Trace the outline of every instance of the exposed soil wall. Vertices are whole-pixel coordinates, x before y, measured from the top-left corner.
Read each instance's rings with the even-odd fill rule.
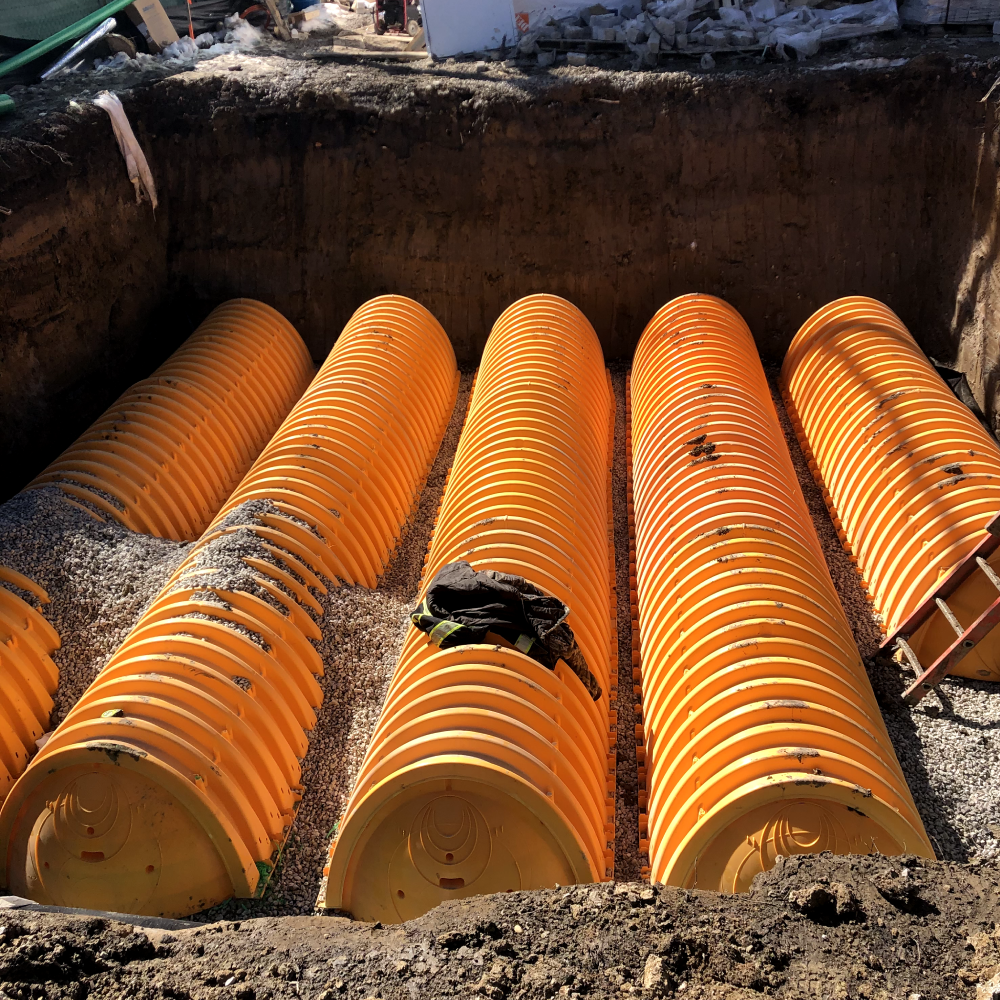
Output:
[[[0,463],[0,499],[5,499],[69,443],[128,383],[148,374],[175,344],[160,344],[154,311],[163,301],[167,275],[165,214],[154,220],[148,206],[138,207],[106,118],[83,129],[73,115],[58,115],[23,135],[0,138],[0,205],[12,212],[0,215]]]
[[[1000,304],[1000,275],[998,269],[1000,250],[1000,128],[998,96],[995,92],[984,105],[985,115],[984,132],[977,151],[973,212],[973,229],[958,282],[951,328],[957,344],[957,364],[968,376],[973,390],[995,429],[1000,408],[1000,320],[997,315]]]
[[[495,318],[512,300],[536,290],[563,294],[581,306],[600,333],[608,357],[630,354],[652,312],[674,295],[696,289],[722,294],[744,313],[766,354],[778,357],[811,310],[839,295],[861,291],[889,301],[927,344],[940,351],[954,301],[955,277],[968,243],[984,85],[974,68],[955,73],[941,60],[917,59],[899,71],[736,74],[721,76],[602,74],[580,83],[565,80],[542,88],[401,70],[384,74],[391,89],[358,94],[329,74],[304,80],[293,110],[249,80],[196,85],[177,77],[157,87],[155,156],[169,200],[171,282],[213,302],[243,289],[269,298],[301,327],[317,357],[325,354],[354,307],[373,294],[391,290],[413,295],[438,314],[463,359],[476,359]],[[215,106],[211,117],[184,113],[200,98]]]
[[[583,72],[548,75],[499,67],[477,76],[472,65],[448,63],[432,72],[406,65],[377,67],[269,57],[216,60],[185,74],[140,83],[124,98],[159,185],[161,209],[137,206],[104,114],[96,109],[50,114],[0,141],[0,204],[15,211],[0,221],[0,456],[7,471],[0,496],[18,489],[132,380],[148,373],[215,303],[237,294],[262,298],[289,316],[319,361],[355,308],[370,296],[391,290],[414,296],[438,314],[464,361],[475,361],[498,314],[520,295],[543,290],[571,298],[591,317],[609,358],[630,354],[651,314],[672,296],[696,289],[723,295],[744,313],[766,357],[778,360],[799,324],[818,306],[844,293],[881,297],[897,310],[929,352],[945,357],[990,337],[996,178],[995,137],[980,161],[987,106],[979,102],[991,79],[983,63],[931,53],[888,68],[747,69],[725,74]],[[982,248],[977,279],[968,281],[970,246]],[[956,296],[961,284],[967,301],[956,321]]]

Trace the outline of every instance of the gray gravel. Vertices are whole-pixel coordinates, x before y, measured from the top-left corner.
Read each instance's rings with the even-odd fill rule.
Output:
[[[951,678],[943,683],[936,694],[927,696],[915,710],[886,713],[886,721],[938,858],[950,860],[968,860],[976,857],[995,858],[1000,852],[1000,716],[1000,691],[995,684]]]
[[[258,499],[239,505],[217,524],[213,526],[213,530],[232,529],[197,548],[172,590],[196,590],[205,601],[224,603],[214,590],[248,592],[285,615],[287,608],[274,594],[257,582],[264,575],[246,562],[246,558],[254,558],[273,565],[295,576],[300,584],[306,582],[292,573],[290,564],[279,562],[265,546],[265,541],[251,529],[265,514],[287,516],[268,500]],[[267,646],[262,637],[243,626],[227,621],[227,626],[251,637],[257,645]],[[268,583],[297,603],[296,597],[277,579],[267,578]],[[304,608],[311,618],[317,617],[312,609]]]
[[[16,495],[0,507],[0,562],[34,580],[46,590],[51,600],[43,612],[59,633],[63,646],[52,655],[61,673],[51,728],[61,720],[98,673],[183,558],[189,545],[135,533],[113,521],[100,522],[78,507],[66,502],[59,488],[52,486]]]
[[[798,479],[814,524],[832,579],[846,613],[862,658],[868,658],[876,652],[882,639],[878,618],[866,596],[857,570],[845,552],[831,520],[820,489],[813,479],[784,406],[778,383],[779,367],[765,366],[772,397]]]
[[[777,384],[778,367],[767,368],[773,398],[799,480],[816,527],[826,560],[870,677],[903,772],[939,860],[963,861],[1000,854],[1000,839],[988,829],[992,823],[1000,834],[1000,711],[1000,688],[995,684],[950,678],[912,710],[901,702],[901,693],[913,678],[890,659],[876,654],[882,638],[877,617],[861,586],[860,576],[842,548],[818,487],[810,473],[785,410]]]
[[[619,651],[617,752],[616,767],[615,864],[615,881],[638,881],[641,868],[649,860],[639,854],[638,803],[638,779],[633,710],[636,701],[631,663],[632,631],[629,594],[629,547],[627,503],[625,381],[627,366],[621,362],[610,366],[616,407],[612,478],[614,534],[616,569],[618,647]]]

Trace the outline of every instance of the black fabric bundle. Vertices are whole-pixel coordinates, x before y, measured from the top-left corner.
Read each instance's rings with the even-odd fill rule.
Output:
[[[601,687],[589,668],[570,627],[565,623],[570,609],[555,597],[549,596],[523,578],[492,570],[476,571],[468,562],[460,561],[443,566],[431,583],[422,602],[411,615],[412,623],[430,636],[431,641],[444,648],[473,643],[484,643],[488,632],[495,633],[551,670],[560,658],[577,674],[595,701],[601,697]]]
[[[943,365],[931,358],[930,360],[935,369],[958,399],[971,411],[990,435],[996,439],[996,434],[980,407],[972,392],[965,374],[959,371]]]

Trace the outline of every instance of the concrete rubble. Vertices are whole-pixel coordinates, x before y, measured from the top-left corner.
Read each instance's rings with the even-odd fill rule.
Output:
[[[517,50],[521,56],[537,55],[541,65],[552,65],[549,53],[558,47],[588,50],[588,43],[611,43],[634,54],[648,65],[655,65],[661,53],[678,52],[705,53],[730,50],[771,49],[781,58],[815,56],[822,43],[899,29],[900,23],[895,0],[869,0],[863,3],[845,3],[840,0],[825,0],[820,7],[816,0],[696,0],[646,0],[622,4],[616,11],[598,4],[570,17],[554,18],[522,35]]]

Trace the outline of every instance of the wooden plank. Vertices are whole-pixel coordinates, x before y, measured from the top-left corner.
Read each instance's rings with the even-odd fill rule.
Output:
[[[289,16],[288,21],[289,25],[296,26],[307,21],[312,20],[319,16],[323,13],[323,9],[319,7],[315,7],[307,10],[294,12]]]
[[[971,627],[955,640],[930,668],[926,669],[903,694],[903,701],[909,705],[915,705],[931,690],[987,635],[1000,623],[1000,597],[997,597]]]
[[[975,549],[949,573],[937,588],[890,634],[881,643],[880,650],[892,652],[898,638],[909,639],[938,610],[937,599],[947,600],[970,575],[978,569],[976,558],[988,559],[1000,546],[1000,515],[996,515],[987,526],[984,536]]]
[[[264,0],[268,11],[275,25],[275,31],[282,40],[287,41],[291,41],[291,34],[276,6],[275,0]]]

